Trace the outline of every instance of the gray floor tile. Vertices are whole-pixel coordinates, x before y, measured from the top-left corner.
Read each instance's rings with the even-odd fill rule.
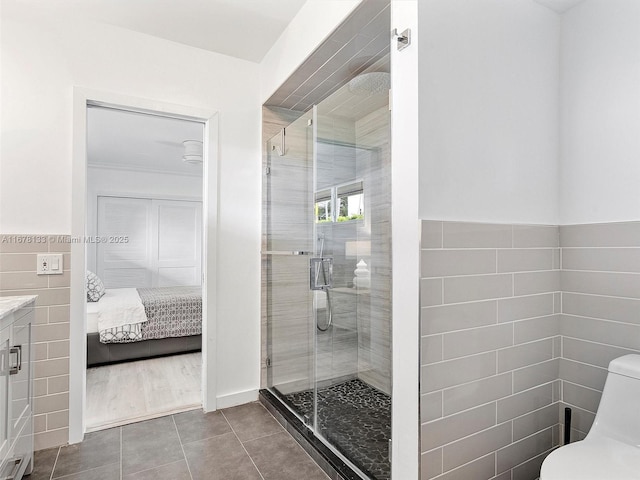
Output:
[[[59,454],[57,448],[35,452],[34,473],[27,480],[48,480],[57,458],[53,478],[61,480],[120,480],[122,467],[123,480],[286,480],[294,479],[325,480],[329,478],[260,404],[253,403],[224,410],[224,415],[220,412],[205,414],[199,410],[88,434],[81,444],[62,447]],[[123,459],[120,458],[121,432]],[[238,436],[243,439],[244,445],[238,440]],[[231,431],[230,423],[236,433]]]
[[[163,466],[140,472],[123,476],[123,480],[192,480],[185,459]]]
[[[261,404],[256,402],[225,409],[222,411],[225,417],[240,440],[243,442],[283,431],[281,426]]]
[[[265,480],[296,480],[300,479],[311,480],[328,480],[328,477],[319,467],[295,441],[288,433],[284,432],[244,442],[244,446]]]
[[[120,480],[120,463],[115,463],[93,469],[62,477],[55,477],[61,480]]]
[[[51,476],[59,448],[53,448],[34,452],[34,462],[32,474],[28,477],[28,480],[49,480]]]
[[[122,473],[126,475],[175,462],[183,458],[182,449],[172,416],[151,420],[132,424],[122,427],[122,449],[123,453],[122,464]]]
[[[120,428],[111,429],[87,434],[83,442],[79,444],[71,445],[61,448],[52,478],[56,478],[77,473],[115,463],[120,462]]]
[[[193,479],[220,480],[261,480],[261,477],[241,444],[233,433],[228,433],[222,435],[184,445],[184,449]]]
[[[184,444],[209,438],[226,433],[230,432],[231,428],[221,412],[218,411],[205,414],[200,409],[173,415],[177,427],[181,442]]]

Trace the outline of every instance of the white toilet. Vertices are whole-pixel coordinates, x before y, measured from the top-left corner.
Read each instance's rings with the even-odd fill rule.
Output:
[[[609,371],[594,423],[585,439],[557,449],[548,456],[542,464],[540,480],[627,480],[640,479],[640,355],[626,355],[610,362]]]

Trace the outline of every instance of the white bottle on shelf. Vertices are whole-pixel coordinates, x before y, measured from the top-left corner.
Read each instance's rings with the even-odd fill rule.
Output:
[[[356,268],[354,271],[353,288],[369,289],[371,284],[371,277],[370,272],[366,263],[361,259],[356,266]]]

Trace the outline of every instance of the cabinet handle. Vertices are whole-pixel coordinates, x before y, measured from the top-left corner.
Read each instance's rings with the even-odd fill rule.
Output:
[[[21,369],[22,363],[22,358],[21,345],[16,345],[18,346],[11,347],[9,351],[10,361],[10,365],[9,374],[12,375],[18,374]],[[11,356],[15,354],[16,358],[15,364],[12,364]]]
[[[15,480],[16,476],[25,457],[11,459],[7,464],[5,470],[8,468],[11,468],[11,471],[8,475],[3,474],[0,480]],[[13,463],[13,468],[10,467]]]

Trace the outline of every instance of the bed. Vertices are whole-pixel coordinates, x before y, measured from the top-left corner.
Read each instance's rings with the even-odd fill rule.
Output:
[[[160,287],[162,288],[107,289],[104,296],[97,302],[87,302],[87,367],[160,356],[201,350],[202,326],[202,296],[200,287]]]

